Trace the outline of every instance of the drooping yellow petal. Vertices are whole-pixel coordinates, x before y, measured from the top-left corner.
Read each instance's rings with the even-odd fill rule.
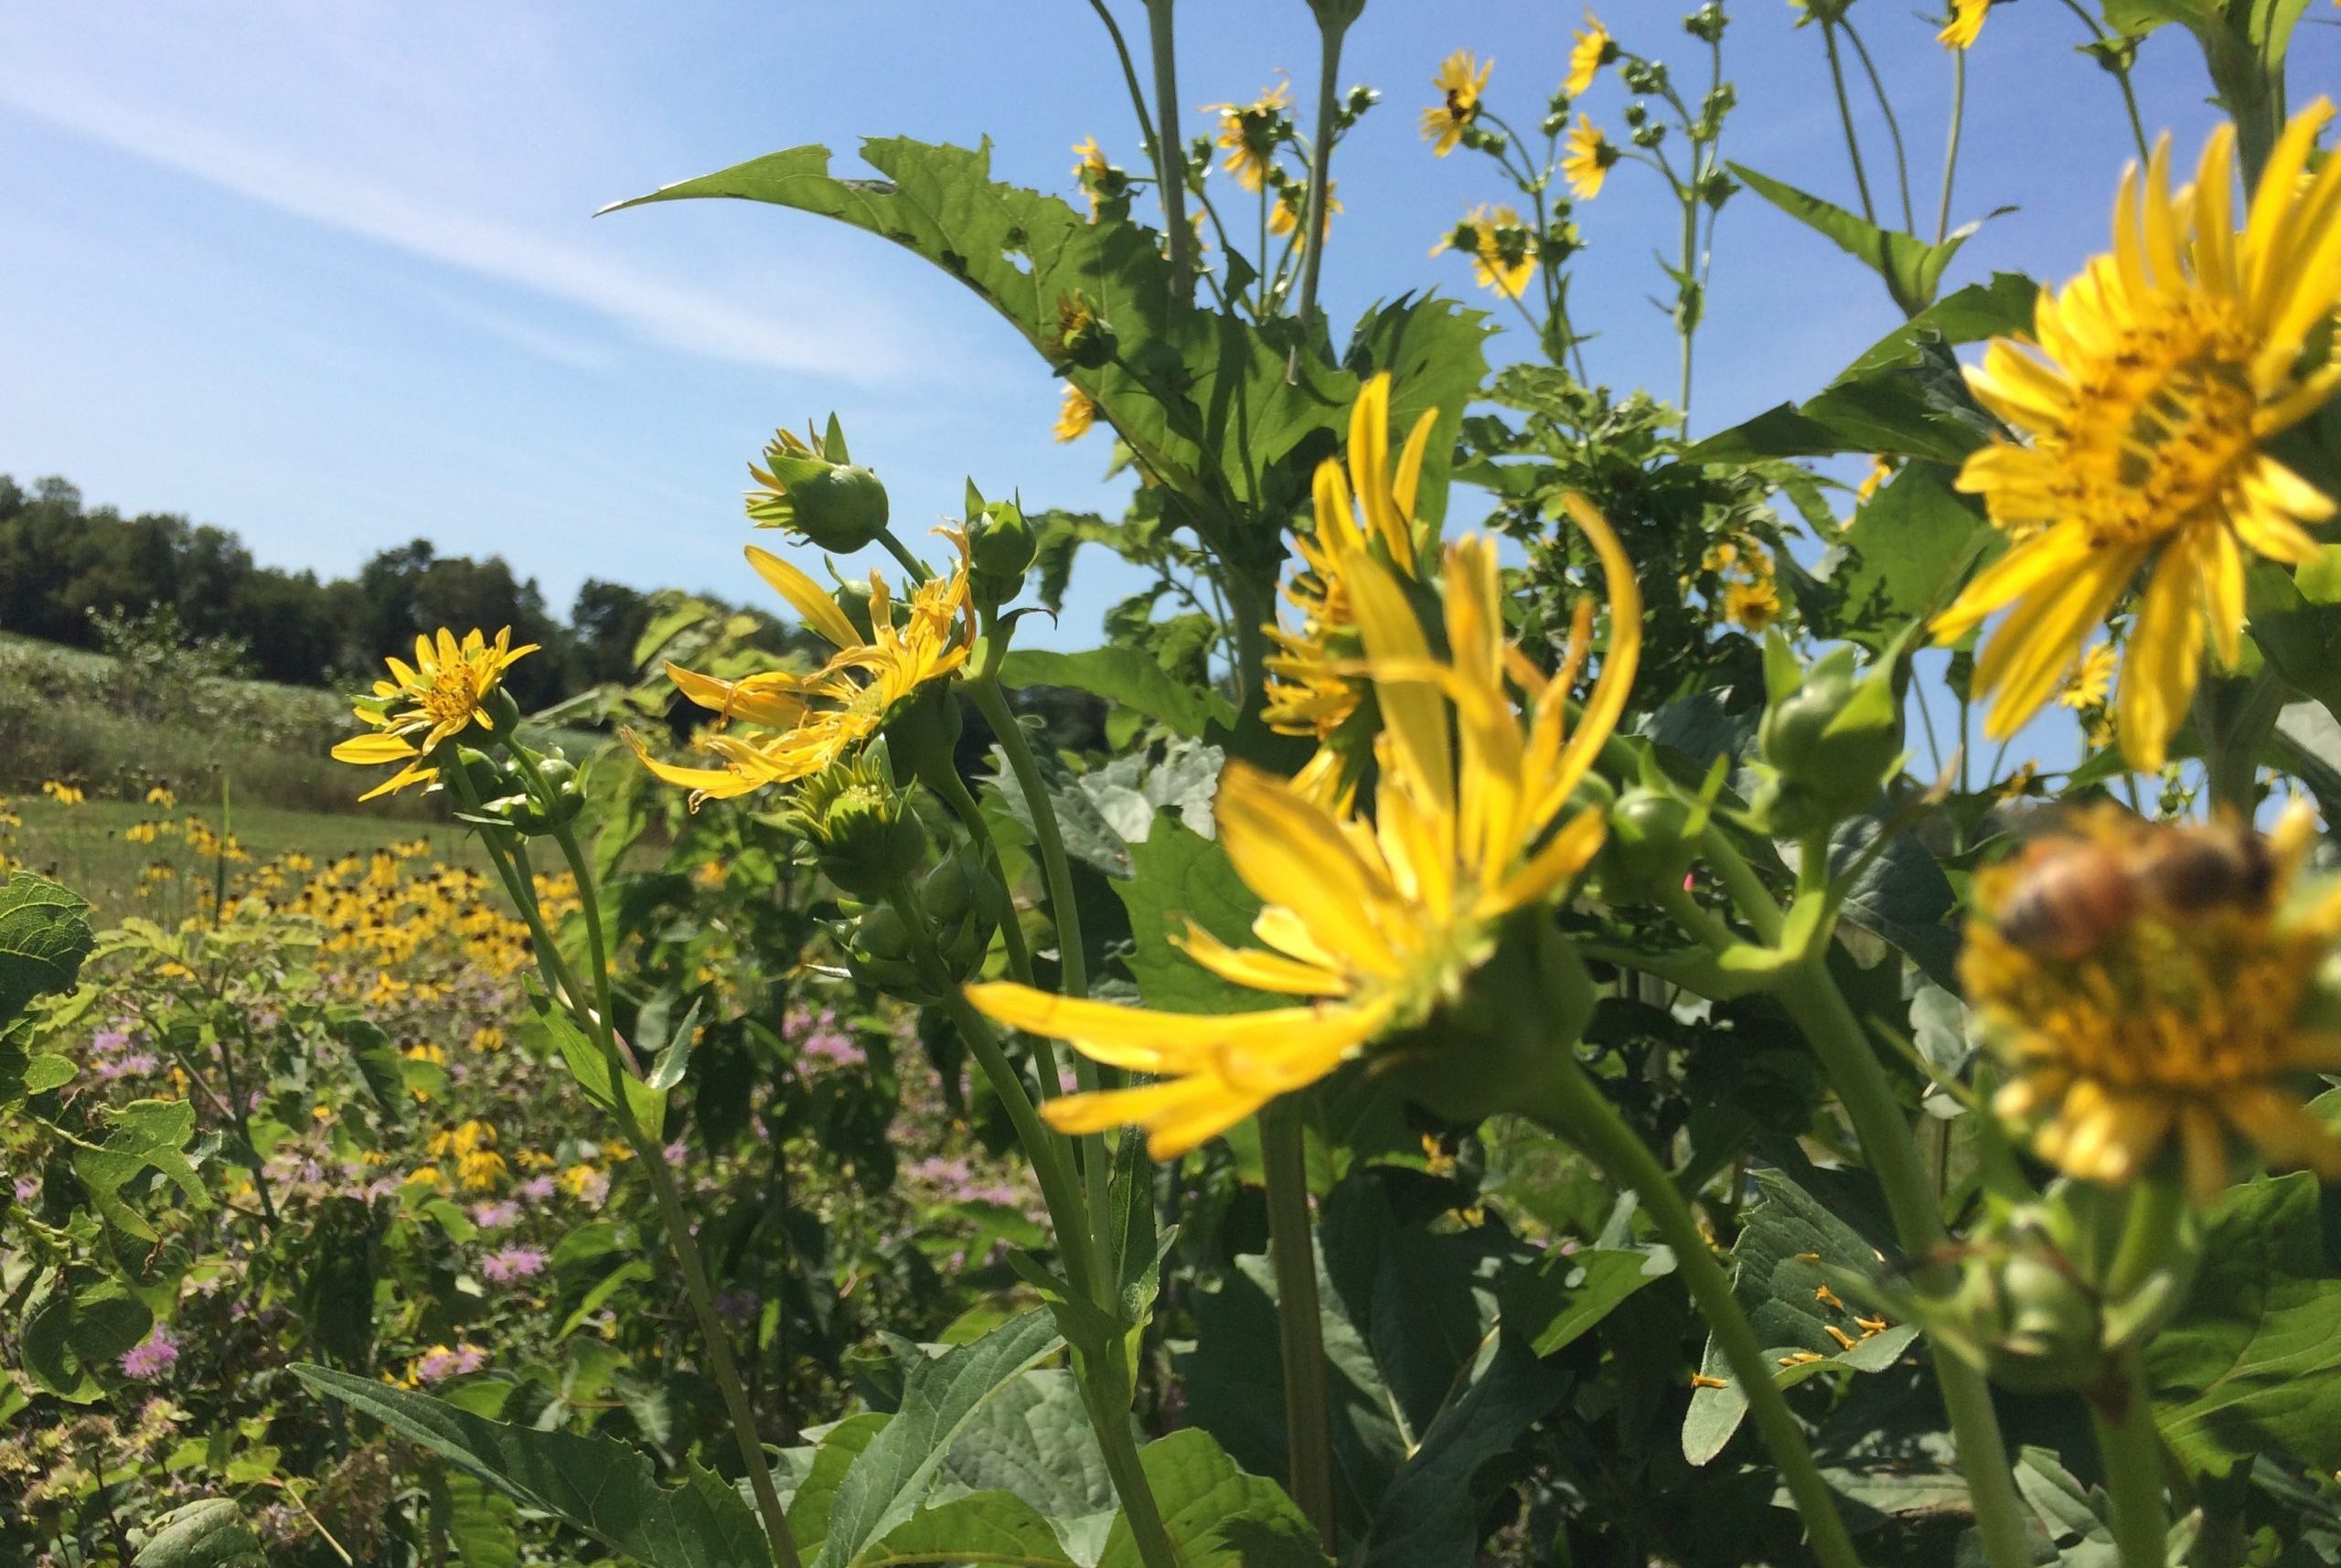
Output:
[[[794,608],[804,624],[839,649],[860,645],[864,640],[838,607],[831,596],[798,568],[769,551],[751,545],[743,551],[752,568]]]

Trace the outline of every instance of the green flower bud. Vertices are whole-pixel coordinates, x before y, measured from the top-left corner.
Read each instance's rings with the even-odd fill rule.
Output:
[[[1025,575],[1036,555],[1038,539],[1018,505],[1006,501],[984,504],[970,482],[967,526],[971,566],[969,586],[978,606],[994,607],[1012,601],[1022,590]]]
[[[946,858],[927,875],[920,890],[920,905],[928,921],[945,965],[955,981],[972,978],[980,967],[996,928],[1010,912],[1007,891],[974,852],[960,850]]]
[[[491,734],[499,744],[511,739],[521,719],[517,701],[500,682],[480,699],[477,709]]]
[[[1061,372],[1069,368],[1098,369],[1113,362],[1118,351],[1118,339],[1112,326],[1096,315],[1085,296],[1078,291],[1058,302],[1058,335],[1052,366]]]
[[[849,970],[864,985],[916,1003],[930,1005],[939,1000],[925,989],[912,955],[911,937],[899,914],[891,906],[878,905],[862,911],[842,934]]]
[[[825,435],[802,439],[783,429],[765,448],[764,467],[750,466],[760,488],[747,496],[747,513],[758,526],[786,528],[826,550],[850,554],[877,540],[888,522],[889,510],[886,491],[873,473],[850,462],[839,422],[832,414]]]
[[[1697,850],[1700,807],[1666,790],[1638,784],[1619,796],[1609,814],[1608,837],[1597,869],[1604,893],[1612,899],[1649,901],[1662,890],[1682,886]]]
[[[868,580],[847,580],[840,583],[832,595],[842,614],[865,641],[874,640],[874,623],[872,610],[872,592]]]
[[[1838,646],[1808,669],[1801,667],[1784,638],[1776,630],[1766,636],[1765,665],[1769,702],[1758,733],[1763,762],[1762,782],[1751,805],[1757,816],[1777,836],[1797,837],[1825,830],[1838,820],[1866,809],[1899,767],[1903,754],[1901,703],[1893,681],[1894,660],[1881,660],[1865,672],[1857,671],[1854,648]]]
[[[817,848],[821,870],[839,888],[859,898],[875,899],[900,879],[913,875],[925,860],[926,836],[893,778],[885,741],[882,739],[851,759],[832,764],[800,785],[784,819]]]

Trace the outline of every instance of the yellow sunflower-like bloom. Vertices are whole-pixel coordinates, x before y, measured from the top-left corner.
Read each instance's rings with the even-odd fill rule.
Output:
[[[2322,100],[2294,118],[2278,141],[2239,231],[2232,219],[2232,128],[2210,136],[2193,187],[2172,193],[2165,137],[2141,182],[2133,165],[2115,205],[2115,249],[2059,292],[2040,294],[2033,339],[1995,340],[1968,379],[1978,399],[2028,441],[1995,441],[1969,456],[1958,479],[2015,542],[1933,624],[1938,640],[1951,641],[2012,605],[1976,662],[1975,688],[1993,697],[1985,729],[1994,740],[2010,736],[2048,699],[2089,638],[2143,573],[2145,581],[2122,661],[2115,711],[2123,755],[2137,769],[2157,770],[2196,686],[2206,629],[2223,664],[2233,665],[2240,652],[2246,552],[2296,565],[2314,558],[2317,545],[2300,525],[2329,518],[2335,503],[2266,452],[2268,439],[2320,408],[2341,382],[2341,361],[2305,374],[2298,368],[2304,342],[2341,304],[2341,158],[2306,175],[2308,154],[2333,105]]]
[[[1972,47],[1979,36],[1993,0],[1952,0],[1952,13],[1950,21],[1937,35],[1937,41],[1948,48],[1963,51]]]
[[[1094,136],[1073,146],[1077,161],[1072,172],[1086,199],[1091,221],[1096,222],[1099,212],[1100,194],[1114,178],[1116,172]]]
[[[1566,139],[1566,151],[1560,166],[1573,196],[1583,201],[1598,197],[1605,183],[1609,170],[1620,155],[1600,129],[1581,116],[1573,121]]]
[[[2216,1194],[2230,1178],[2230,1140],[2240,1137],[2275,1165],[2308,1167],[2329,1179],[2341,1176],[2341,1147],[2297,1092],[2313,1074],[2341,1070],[2341,1036],[2300,1023],[2307,988],[2341,936],[2341,889],[2300,901],[2293,888],[2315,835],[2308,809],[2296,806],[2251,858],[2235,860],[2228,887],[2205,871],[2252,841],[2229,828],[2149,824],[2107,805],[2076,819],[2072,840],[2039,842],[2026,857],[1981,870],[1960,973],[1968,999],[2014,1073],[1994,1102],[2002,1115],[2030,1127],[2040,1156],[2078,1179],[2118,1184],[2142,1176],[2175,1138],[2189,1189],[2199,1202]],[[2124,889],[2134,913],[2075,958],[2051,956],[2074,945],[2064,921],[2104,917],[2110,887]],[[2091,899],[2043,898],[2041,878],[2079,876],[2084,867],[2092,879]]]
[[[970,987],[969,999],[998,1022],[1061,1039],[1103,1063],[1166,1079],[1140,1087],[1061,1098],[1044,1107],[1052,1125],[1075,1134],[1130,1124],[1146,1127],[1154,1157],[1171,1158],[1230,1127],[1277,1096],[1312,1083],[1390,1034],[1420,1027],[1491,956],[1506,917],[1547,900],[1587,865],[1605,837],[1604,816],[1592,808],[1559,822],[1570,795],[1621,713],[1639,653],[1641,612],[1630,561],[1599,515],[1575,496],[1569,509],[1596,545],[1611,593],[1610,649],[1574,733],[1566,723],[1567,694],[1589,641],[1590,613],[1581,614],[1564,675],[1549,680],[1503,639],[1493,543],[1473,537],[1446,550],[1442,585],[1447,661],[1438,659],[1397,574],[1363,557],[1351,581],[1362,638],[1385,726],[1376,744],[1382,769],[1373,820],[1329,808],[1287,783],[1235,763],[1223,774],[1216,807],[1220,837],[1237,872],[1266,904],[1252,928],[1263,946],[1231,948],[1191,923],[1182,945],[1192,960],[1235,985],[1306,1001],[1257,1012],[1194,1017],[1071,998],[1007,983]],[[1508,673],[1523,684],[1518,709],[1506,683]]]
[[[1277,125],[1290,104],[1288,84],[1279,83],[1248,105],[1225,103],[1205,107],[1219,117],[1215,143],[1225,152],[1222,165],[1235,177],[1242,189],[1256,194],[1262,190],[1277,147]]]
[[[1409,580],[1416,576],[1425,531],[1413,517],[1419,476],[1438,411],[1426,410],[1408,434],[1393,469],[1389,451],[1389,375],[1376,374],[1362,389],[1351,413],[1347,475],[1340,464],[1329,461],[1316,470],[1313,537],[1295,539],[1303,569],[1283,588],[1283,595],[1301,616],[1297,629],[1274,623],[1264,629],[1279,650],[1266,661],[1264,721],[1281,732],[1326,739],[1341,727],[1358,707],[1360,692],[1352,664],[1359,653],[1357,624],[1348,584],[1359,562],[1376,556]]]
[[[1095,401],[1076,385],[1065,383],[1059,414],[1052,428],[1053,438],[1060,444],[1079,440],[1091,431],[1098,410]]]
[[[1618,58],[1618,48],[1612,37],[1601,22],[1587,10],[1585,27],[1577,31],[1563,90],[1566,96],[1573,99],[1583,95],[1593,84],[1600,67]]]
[[[727,799],[808,776],[859,750],[877,734],[900,704],[927,683],[947,677],[965,665],[975,634],[974,608],[969,598],[965,537],[954,532],[963,558],[951,576],[933,578],[914,589],[901,624],[896,625],[892,592],[882,573],[870,573],[871,635],[865,637],[815,581],[780,557],[751,546],[745,553],[751,565],[796,610],[805,624],[839,650],[819,669],[806,677],[773,670],[730,681],[668,664],[666,672],[683,695],[721,716],[767,732],[753,741],[727,732],[702,732],[696,745],[722,760],[717,768],[683,767],[657,760],[631,731],[624,737],[644,764],[660,780],[690,790],[693,807],[707,798]]]
[[[1292,184],[1280,189],[1269,213],[1268,225],[1272,234],[1281,237],[1296,233],[1305,217],[1307,192],[1305,184]],[[1328,181],[1323,228],[1329,232],[1331,217],[1344,210],[1336,193],[1338,183]]]
[[[1435,243],[1428,253],[1435,256],[1451,250],[1472,256],[1475,283],[1511,299],[1520,299],[1534,276],[1537,255],[1535,238],[1523,222],[1517,209],[1508,205],[1475,207],[1464,219]]]
[[[392,655],[385,660],[390,679],[375,681],[370,697],[358,699],[355,713],[374,730],[335,745],[330,753],[336,760],[358,765],[404,764],[395,775],[360,798],[367,800],[434,779],[438,771],[423,762],[433,750],[476,723],[490,731],[495,726],[483,703],[500,686],[507,669],[539,645],[510,646],[511,628],[501,628],[491,644],[476,627],[459,641],[449,629],[442,627],[433,637],[417,635],[412,666]]]
[[[1432,82],[1442,94],[1441,101],[1421,111],[1420,124],[1424,139],[1432,143],[1435,156],[1445,157],[1459,145],[1464,131],[1478,116],[1481,99],[1492,70],[1493,61],[1480,62],[1470,51],[1459,49],[1444,59]]]
[[[2111,693],[2116,665],[2116,655],[2111,643],[2100,643],[2090,647],[2068,675],[2056,698],[2058,705],[2079,711],[2104,706]]]

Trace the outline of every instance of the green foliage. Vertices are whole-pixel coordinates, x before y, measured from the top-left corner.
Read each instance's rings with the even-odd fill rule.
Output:
[[[1918,315],[1934,303],[1943,274],[1965,241],[1982,226],[1980,221],[1969,224],[1930,244],[1911,234],[1884,229],[1852,212],[1736,163],[1727,165],[1743,183],[1784,212],[1818,231],[1878,273],[1896,306],[1907,315]]]
[[[82,964],[94,945],[94,936],[87,919],[88,902],[57,883],[22,870],[0,884],[0,1030],[5,1030],[34,998],[64,991],[71,987]]]

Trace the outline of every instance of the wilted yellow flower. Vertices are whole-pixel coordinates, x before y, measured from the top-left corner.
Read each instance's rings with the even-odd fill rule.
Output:
[[[1586,26],[1577,32],[1563,91],[1569,99],[1579,97],[1591,88],[1600,67],[1618,58],[1618,46],[1603,24],[1588,10],[1586,14]]]
[[[1424,138],[1433,144],[1435,156],[1445,157],[1459,144],[1464,130],[1479,116],[1480,101],[1492,70],[1493,61],[1479,62],[1470,51],[1459,49],[1444,59],[1432,82],[1442,94],[1441,101],[1421,111],[1420,123]]]
[[[1994,442],[1968,456],[1958,480],[2015,542],[1933,624],[1937,640],[1951,642],[2012,605],[1977,660],[1974,689],[1992,698],[1985,732],[2004,740],[2051,697],[2090,636],[2143,573],[2146,580],[2123,656],[2116,708],[2120,743],[2133,767],[2157,770],[2196,686],[2206,629],[2223,664],[2239,657],[2248,555],[2297,564],[2314,558],[2317,544],[2300,525],[2329,518],[2335,503],[2266,451],[2268,439],[2318,410],[2341,382],[2341,360],[2304,373],[2299,364],[2307,337],[2331,321],[2341,298],[2341,158],[2305,173],[2315,134],[2334,111],[2323,99],[2294,118],[2278,141],[2239,231],[2232,219],[2232,127],[2222,126],[2208,139],[2193,187],[2172,193],[2165,137],[2141,182],[2133,165],[2115,206],[2115,249],[2059,292],[2040,293],[2033,339],[1995,340],[1968,379],[1979,400],[2028,440]]]
[[[1972,48],[1977,39],[1993,0],[1951,0],[1952,10],[1950,21],[1937,35],[1937,40],[1946,48],[1962,51]]]
[[[1511,299],[1520,299],[1534,276],[1537,253],[1535,238],[1514,208],[1507,205],[1477,208],[1430,248],[1434,257],[1451,249],[1472,256],[1475,282]]]
[[[1060,443],[1071,443],[1085,435],[1093,426],[1097,411],[1096,402],[1077,386],[1068,382],[1064,385],[1060,412],[1052,429],[1053,438]]]
[[[1278,142],[1277,129],[1289,105],[1289,85],[1281,82],[1248,105],[1227,103],[1207,106],[1205,112],[1218,115],[1217,145],[1225,151],[1223,165],[1246,192],[1261,192]]]
[[[667,664],[668,677],[684,695],[726,721],[737,720],[770,733],[753,742],[725,732],[702,732],[696,744],[723,760],[717,769],[679,766],[656,760],[632,731],[624,737],[647,769],[666,783],[690,789],[693,806],[707,798],[729,799],[808,776],[855,751],[873,738],[902,701],[930,681],[948,677],[965,663],[975,635],[974,607],[969,598],[965,535],[946,529],[962,555],[949,577],[934,577],[914,589],[901,624],[896,624],[893,595],[883,575],[873,570],[869,576],[872,634],[866,638],[819,585],[786,560],[752,546],[744,552],[752,567],[791,604],[807,626],[839,649],[823,667],[807,677],[771,670],[731,681]]]
[[[1581,200],[1590,200],[1599,194],[1610,167],[1620,155],[1599,128],[1580,115],[1572,123],[1566,136],[1566,151],[1560,166],[1573,196]]]
[[[2229,1180],[2230,1137],[2247,1140],[2274,1165],[2310,1167],[2329,1180],[2341,1176],[2341,1147],[2298,1093],[2314,1073],[2341,1071],[2341,1036],[2299,1022],[2309,984],[2341,936],[2341,889],[2297,901],[2293,886],[2315,836],[2311,813],[2296,805],[2264,842],[2232,825],[2149,824],[2107,805],[2076,817],[2070,838],[2036,841],[2025,856],[1980,871],[1960,973],[1967,997],[2014,1073],[1994,1102],[2002,1115],[2030,1126],[2040,1156],[2078,1179],[2120,1184],[2141,1177],[2175,1138],[2189,1189],[2199,1202],[2216,1194]],[[2121,889],[2132,912],[2105,931],[2067,929],[2079,905],[2043,893],[2040,878],[2085,876],[2096,886],[2087,910],[2101,922],[2109,890]]]
[[[1610,651],[1574,733],[1567,731],[1567,693],[1589,642],[1590,611],[1581,614],[1563,677],[1548,680],[1504,640],[1494,546],[1477,537],[1448,547],[1443,574],[1445,658],[1439,658],[1398,574],[1360,554],[1349,585],[1384,728],[1375,745],[1381,770],[1374,820],[1334,811],[1282,781],[1235,762],[1222,776],[1216,808],[1221,840],[1239,875],[1267,905],[1252,926],[1263,947],[1233,949],[1191,923],[1182,946],[1193,962],[1242,987],[1308,999],[1305,1005],[1201,1018],[1066,997],[1010,983],[969,987],[969,999],[996,1021],[1067,1040],[1096,1060],[1167,1082],[1050,1101],[1043,1114],[1059,1129],[1079,1134],[1127,1124],[1147,1127],[1153,1156],[1170,1158],[1228,1128],[1277,1096],[1316,1081],[1392,1032],[1421,1027],[1494,952],[1499,926],[1513,912],[1547,900],[1589,863],[1606,831],[1599,809],[1582,810],[1547,836],[1621,711],[1638,657],[1641,613],[1630,562],[1600,516],[1574,496],[1569,508],[1599,553],[1611,596]],[[1516,712],[1506,674],[1523,682],[1524,711]]]
[[[1317,469],[1312,535],[1294,539],[1303,568],[1281,591],[1301,617],[1297,629],[1276,624],[1264,628],[1280,651],[1267,659],[1263,720],[1280,732],[1325,739],[1337,730],[1358,707],[1360,687],[1354,671],[1344,667],[1362,652],[1347,583],[1357,561],[1376,555],[1408,579],[1416,576],[1424,531],[1414,517],[1416,493],[1438,411],[1427,410],[1416,419],[1393,469],[1390,459],[1389,375],[1374,375],[1361,389],[1351,414],[1347,475],[1331,460]]]
[[[1280,189],[1269,213],[1269,227],[1271,233],[1279,237],[1296,233],[1305,217],[1307,189],[1305,184],[1290,184]],[[1343,209],[1336,193],[1337,182],[1328,181],[1323,228],[1329,232],[1331,217]]]
[[[331,750],[334,759],[357,765],[406,764],[392,777],[360,798],[369,799],[435,779],[437,770],[422,761],[442,743],[475,725],[493,730],[493,723],[483,705],[514,663],[537,648],[537,644],[510,647],[511,628],[501,628],[491,645],[476,627],[459,641],[444,626],[433,638],[417,635],[412,667],[392,655],[386,661],[390,678],[375,682],[370,698],[358,699],[355,711],[376,731],[342,741]]]

